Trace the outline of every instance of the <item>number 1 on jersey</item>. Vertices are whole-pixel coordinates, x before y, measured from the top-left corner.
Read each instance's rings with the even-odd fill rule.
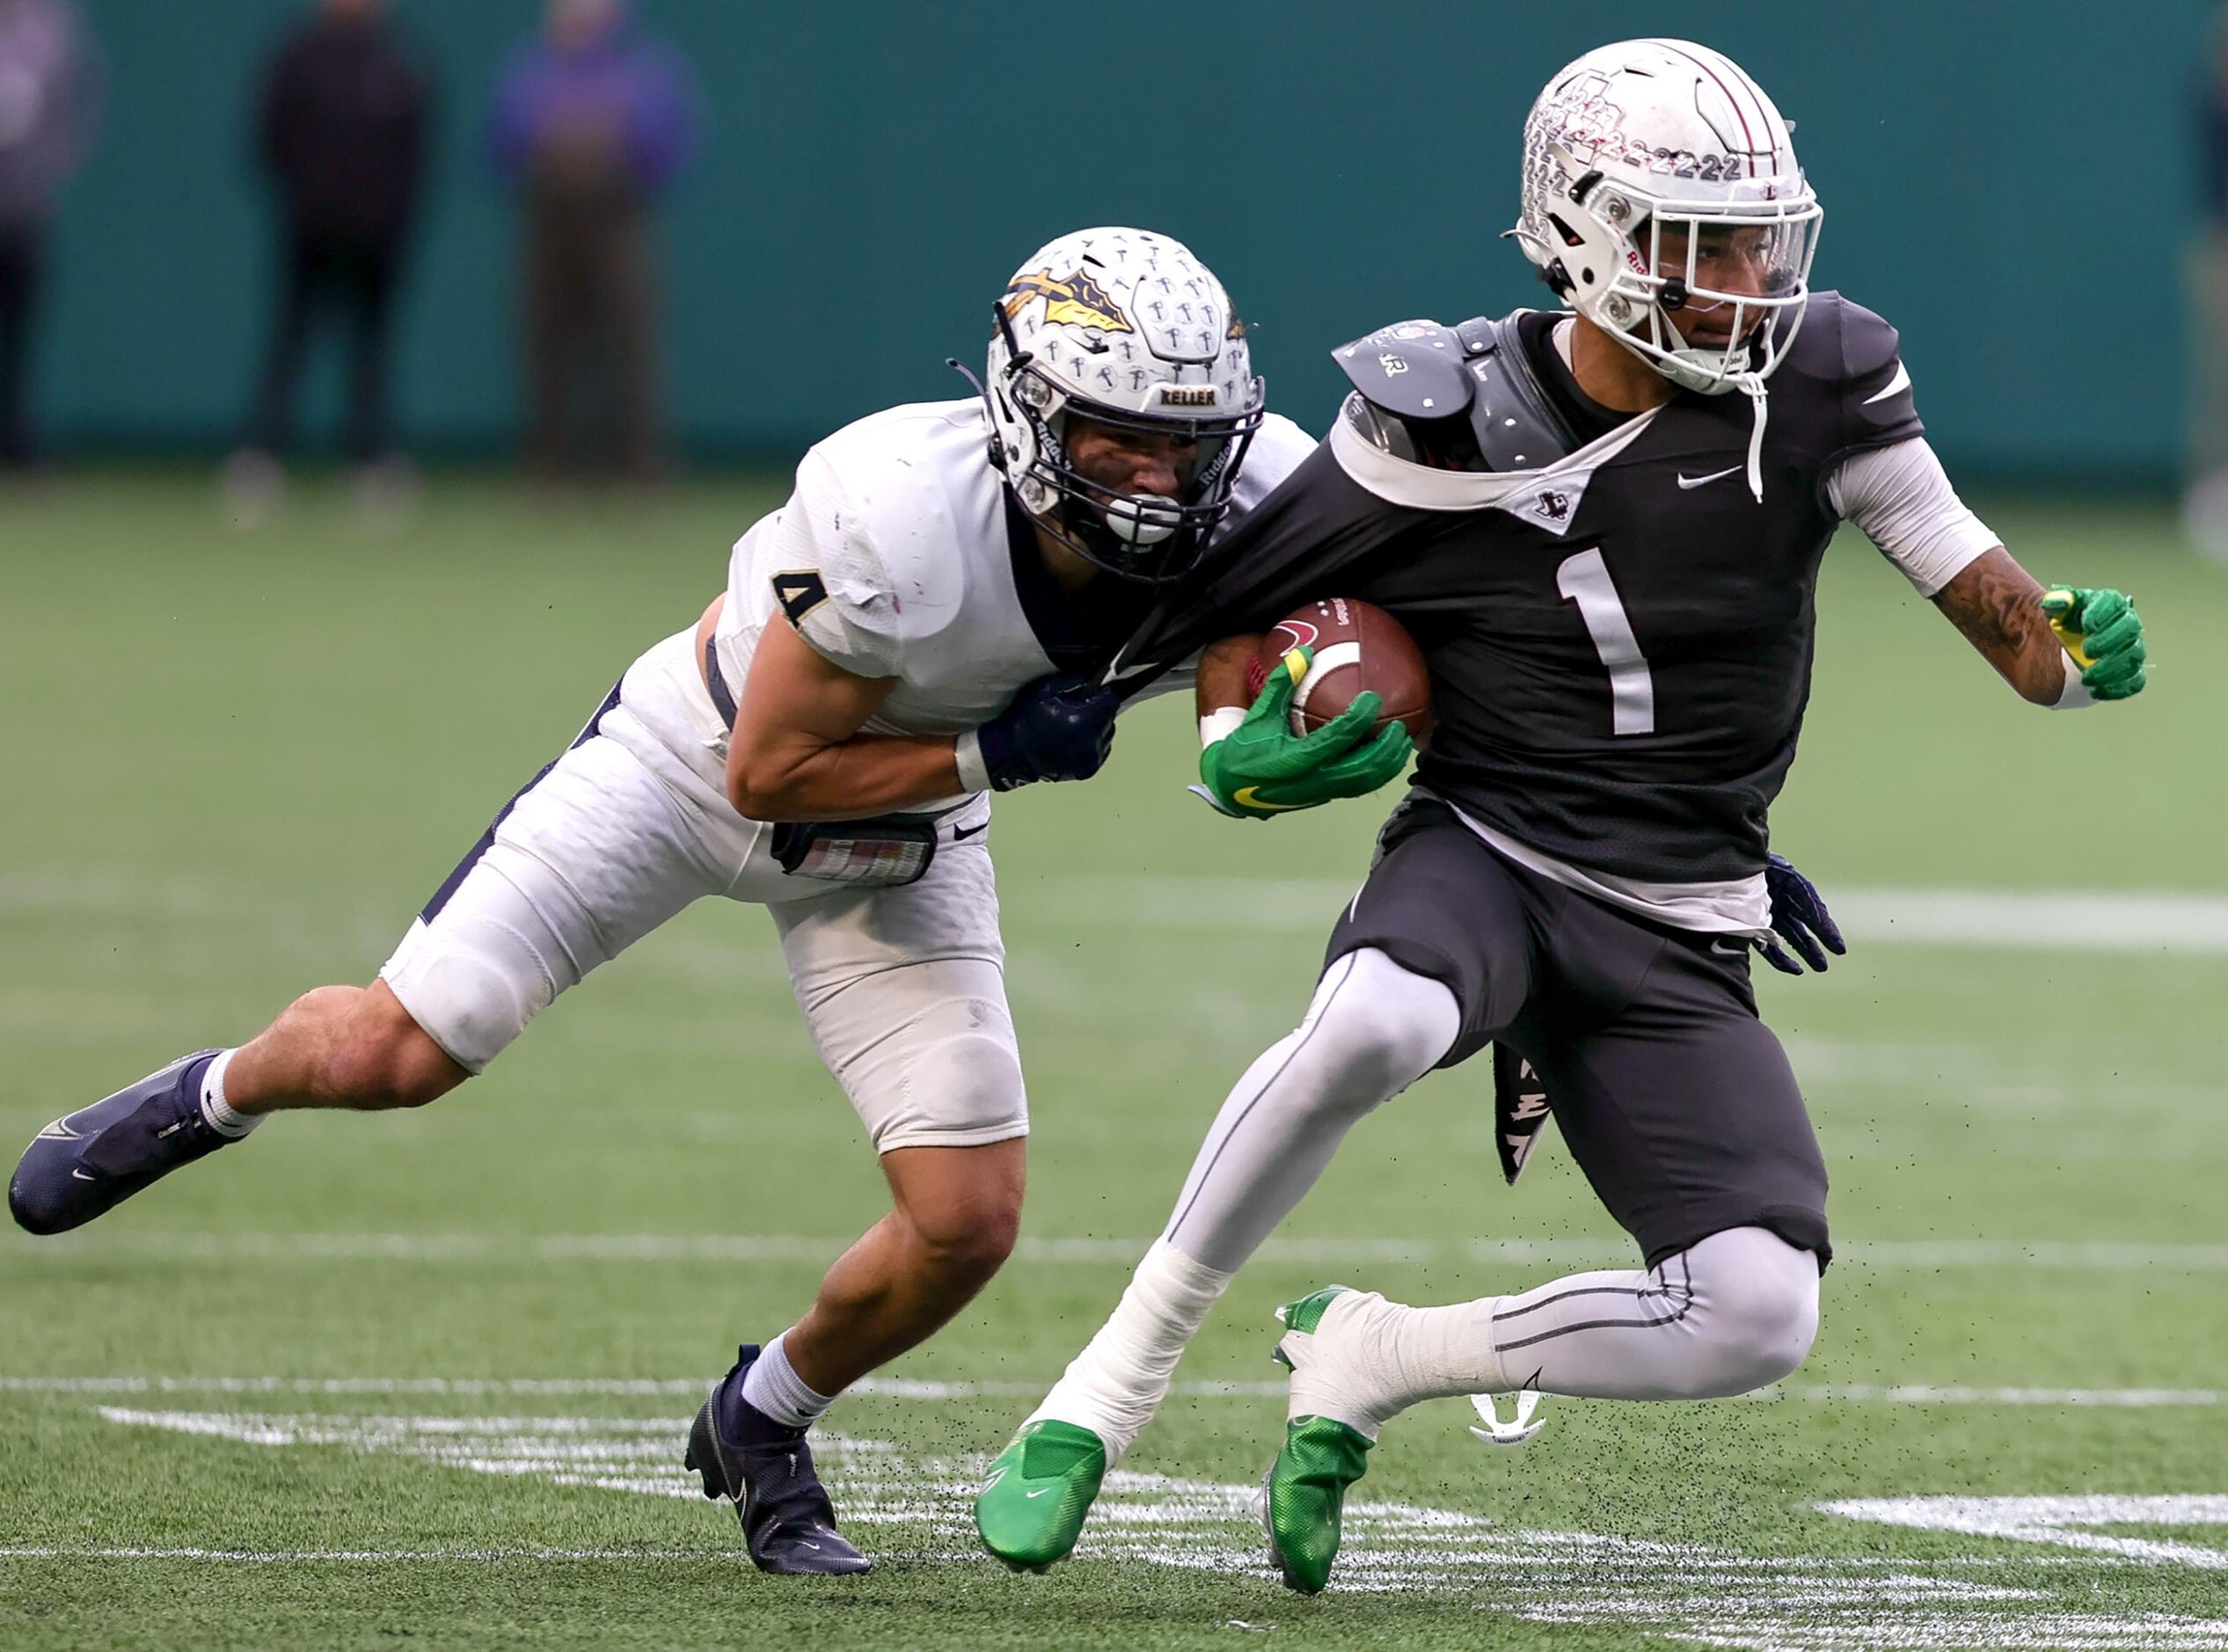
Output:
[[[1652,676],[1600,549],[1593,548],[1567,559],[1558,568],[1558,590],[1566,600],[1574,603],[1610,677],[1612,698],[1612,733],[1618,736],[1653,733],[1655,726]]]

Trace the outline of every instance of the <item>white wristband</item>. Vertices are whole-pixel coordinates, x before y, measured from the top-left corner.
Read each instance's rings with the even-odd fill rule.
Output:
[[[2064,681],[2060,695],[2049,709],[2058,710],[2086,707],[2098,703],[2082,679],[2081,669],[2070,654],[2062,654],[2064,668]]]
[[[991,780],[983,757],[978,732],[970,730],[956,737],[954,743],[955,764],[961,789],[971,793],[989,791],[991,786]]]
[[[1234,731],[1243,721],[1247,713],[1246,708],[1239,706],[1224,706],[1200,719],[1200,735],[1202,749],[1210,747]]]

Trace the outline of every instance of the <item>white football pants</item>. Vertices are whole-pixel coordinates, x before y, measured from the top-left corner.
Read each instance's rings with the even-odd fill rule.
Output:
[[[692,631],[663,640],[637,660],[589,730],[509,805],[380,972],[414,1020],[468,1072],[479,1072],[555,998],[701,897],[763,903],[773,917],[796,998],[822,1060],[845,1090],[877,1152],[912,1145],[972,1146],[1026,1134],[1028,1115],[1016,1038],[1005,997],[997,899],[987,840],[988,798],[979,798],[944,817],[929,872],[911,885],[862,889],[785,873],[771,852],[772,826],[738,815],[724,793],[727,730],[698,673]]]

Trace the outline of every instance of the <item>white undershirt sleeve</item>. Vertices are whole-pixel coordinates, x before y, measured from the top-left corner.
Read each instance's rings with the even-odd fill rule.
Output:
[[[1916,438],[1851,456],[1837,467],[1827,482],[1827,501],[1838,515],[1857,526],[1903,573],[1921,596],[1932,598],[1969,564],[2003,542],[1958,497],[1936,455],[1924,438]]]

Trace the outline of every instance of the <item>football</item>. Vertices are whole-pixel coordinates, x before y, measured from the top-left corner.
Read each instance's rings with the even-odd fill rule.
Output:
[[[1375,691],[1383,704],[1377,727],[1399,720],[1420,742],[1428,734],[1430,720],[1428,675],[1420,650],[1405,629],[1384,610],[1362,602],[1336,597],[1313,602],[1284,618],[1267,633],[1253,674],[1254,692],[1285,654],[1303,645],[1314,650],[1311,668],[1295,689],[1289,713],[1294,734],[1311,732],[1338,716],[1363,691]]]

